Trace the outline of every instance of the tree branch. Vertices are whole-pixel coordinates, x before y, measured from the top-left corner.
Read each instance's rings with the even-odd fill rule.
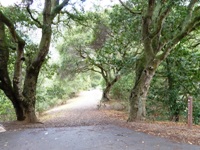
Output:
[[[147,11],[143,19],[143,25],[142,30],[143,28],[142,32],[143,30],[142,34],[143,32],[143,37],[148,37],[149,35],[149,27],[151,23],[153,13],[155,4],[155,0],[149,0],[148,5]]]
[[[29,4],[26,8],[28,13],[29,13],[30,16],[32,20],[36,22],[36,26],[39,28],[42,28],[42,25],[39,20],[34,18],[32,14],[30,9],[30,5]]]
[[[108,77],[107,73],[103,68],[103,67],[99,65],[96,67],[99,67],[101,71],[101,73],[106,83],[110,82],[108,81]]]
[[[131,13],[131,14],[136,15],[141,15],[143,13],[139,12],[136,12],[132,10],[127,6],[125,5],[127,4],[123,4],[125,3],[120,0],[119,1],[123,7]]]
[[[150,37],[150,27],[152,20],[153,13],[155,4],[155,0],[148,0],[148,6],[147,11],[144,17],[143,16],[142,30],[142,34],[144,46],[145,55],[152,57],[154,56],[154,51],[152,47],[152,39]]]
[[[112,85],[117,82],[120,78],[120,75],[116,75],[114,79],[111,81],[111,85]]]
[[[188,6],[188,13],[184,20],[185,21],[181,24],[182,28],[181,26],[181,31],[177,33],[180,33],[173,36],[175,37],[171,39],[173,40],[168,41],[168,43],[164,46],[166,46],[164,51],[159,57],[160,60],[164,60],[169,54],[175,45],[190,33],[196,29],[196,28],[200,26],[200,13],[198,12],[199,10],[199,5],[195,10],[194,7],[196,2],[197,4],[197,0],[191,0],[189,5]]]
[[[198,0],[191,0],[188,6],[188,12],[189,16],[192,16],[192,14],[194,7]]]
[[[185,25],[182,25],[185,27],[182,29],[185,29],[176,36],[171,40],[170,40],[166,46],[165,51],[159,56],[160,60],[164,60],[169,54],[173,47],[187,35],[193,31],[198,27],[200,26],[200,15],[195,17],[194,18],[194,19],[190,21],[190,22]]]
[[[0,11],[0,19],[3,21],[10,31],[11,34],[15,42],[21,45],[25,45],[25,41],[18,35],[12,22]]]
[[[102,72],[94,69],[95,68],[89,68],[89,70],[96,72],[100,74],[102,74]]]
[[[86,56],[83,55],[83,52],[81,48],[80,49],[76,48],[75,47],[76,51],[80,52],[79,53],[79,56],[84,59],[86,59]]]
[[[191,46],[192,50],[193,49],[200,45],[200,42],[197,43]]]
[[[184,30],[185,26],[184,25],[190,24],[188,23],[193,21],[191,21],[192,17],[192,16],[194,12],[194,7],[196,2],[197,4],[197,0],[191,0],[188,6],[187,17],[186,15],[185,19],[183,23],[182,29],[184,32],[185,28]]]
[[[21,89],[21,80],[22,64],[23,63],[22,59],[24,56],[24,51],[25,41],[18,35],[12,22],[0,11],[0,18],[5,24],[9,29],[10,32],[14,40],[17,44],[17,55],[15,63],[14,71],[13,82],[13,87],[16,95],[19,96],[20,96],[21,92],[20,93]]]
[[[161,33],[163,23],[165,19],[169,13],[171,9],[171,7],[170,7],[166,8],[166,10],[162,13],[161,13],[158,20],[157,21],[157,27],[155,31],[151,34],[151,38],[155,38],[159,33]]]
[[[90,27],[90,26],[82,22],[87,20],[87,18],[83,18],[83,16],[79,17],[81,16],[76,15],[75,15],[71,13],[66,10],[64,11],[59,12],[62,14],[67,14],[68,15],[68,19],[71,19],[77,22],[81,25],[85,26],[86,27]],[[78,14],[80,15],[80,13]]]
[[[55,5],[51,12],[51,19],[52,21],[55,17],[63,8],[63,6],[64,8],[67,4],[68,6],[69,0],[65,0],[59,5]]]

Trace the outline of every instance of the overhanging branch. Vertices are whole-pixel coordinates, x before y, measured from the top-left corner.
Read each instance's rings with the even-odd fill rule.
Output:
[[[29,13],[30,16],[32,20],[36,22],[36,26],[39,28],[42,28],[42,25],[38,19],[34,18],[32,14],[30,9],[30,5],[29,4],[26,8],[28,13]]]
[[[14,26],[12,22],[0,11],[0,19],[3,21],[10,31],[11,34],[15,42],[21,45],[25,45],[25,41],[20,37],[16,31]]]
[[[181,32],[170,41],[168,43],[166,46],[165,50],[159,57],[160,60],[164,60],[169,54],[170,52],[177,43],[183,39],[183,38],[196,29],[196,27],[199,27],[200,25],[200,16],[195,17],[190,23],[189,22],[186,26],[182,25],[184,26],[184,30]]]
[[[173,40],[168,41],[168,43],[166,45],[164,52],[160,55],[158,57],[160,60],[164,60],[169,54],[175,45],[190,33],[193,31],[198,27],[200,27],[200,20],[199,5],[195,11],[194,6],[197,1],[198,0],[191,0],[190,4],[188,6],[188,13],[184,20],[184,22],[180,25],[182,26],[181,29],[183,29],[179,32],[180,33],[173,36],[175,37],[171,39]]]
[[[132,8],[130,8],[125,4],[123,4],[125,3],[120,0],[119,1],[123,7],[131,13],[131,14],[136,15],[141,15],[143,13],[139,12],[137,12],[130,9]]]

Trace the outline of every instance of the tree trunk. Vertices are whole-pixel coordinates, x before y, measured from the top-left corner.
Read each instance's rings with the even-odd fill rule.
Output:
[[[15,100],[13,101],[12,102],[12,103],[14,107],[16,116],[18,121],[23,121],[25,119],[24,108],[23,110],[23,105],[18,102]]]
[[[127,121],[132,122],[130,121],[144,120],[146,116],[146,104],[147,92],[148,94],[150,84],[159,63],[159,61],[158,60],[154,60],[145,66],[143,70],[141,72],[141,64],[139,68],[140,70],[137,69],[136,72],[136,79],[134,87],[131,92],[131,94],[129,100],[129,117]]]
[[[110,82],[109,83],[107,79],[104,80],[107,81],[106,86],[106,87],[103,91],[102,99],[101,100],[102,102],[106,102],[110,100],[109,95],[111,89],[116,82],[120,79],[120,75],[116,75],[114,79]]]
[[[10,100],[12,103],[15,110],[17,120],[20,121],[24,120],[25,118],[24,112],[23,109],[23,105],[18,102],[21,100],[17,99],[17,98],[13,89],[10,78],[8,74],[8,68],[9,52],[8,47],[6,43],[6,39],[5,28],[4,22],[0,19],[0,88]]]
[[[25,118],[26,116],[25,120],[26,122],[31,123],[37,123],[38,121],[38,120],[35,113],[35,105],[34,104],[30,104],[24,108],[25,110]]]
[[[102,100],[100,101],[105,102],[110,101],[109,94],[112,86],[109,82],[106,87],[103,91]]]
[[[13,23],[0,11],[0,89],[3,90],[6,95],[11,101],[15,109],[17,120],[21,121],[25,120],[28,122],[33,123],[37,122],[37,118],[35,114],[36,92],[36,88],[38,76],[42,65],[44,62],[49,50],[51,40],[52,30],[52,24],[53,20],[68,3],[70,1],[66,0],[60,2],[56,0],[50,1],[52,0],[45,0],[44,5],[42,22],[38,21],[38,20],[31,17],[36,24],[36,26],[42,29],[42,36],[40,42],[38,51],[35,51],[35,57],[28,61],[26,68],[26,76],[24,80],[24,85],[22,90],[22,83],[21,76],[24,51],[25,42],[16,31]],[[17,45],[15,67],[14,65],[13,85],[8,73],[8,68],[9,52],[6,40],[5,25],[9,28],[10,33],[14,41]],[[27,10],[30,8],[27,6]],[[28,12],[31,13],[31,11]]]
[[[26,101],[24,102],[19,102],[18,100],[16,104],[16,100],[14,104],[13,102],[14,109],[15,107],[16,116],[18,121],[26,121],[28,123],[34,123],[38,122],[37,118],[35,114],[35,107],[33,103],[30,103],[30,100],[24,100]],[[26,102],[28,101],[28,103]]]
[[[26,119],[24,119],[28,122],[33,123],[38,122],[35,112],[36,96],[37,78],[38,80],[39,71],[41,67],[41,65],[40,65],[33,67],[31,66],[27,67],[26,74],[24,82],[24,88],[22,93],[24,98],[23,104],[24,108],[25,115]],[[40,62],[41,64],[43,63],[41,62]]]
[[[14,92],[12,91],[12,87],[9,88],[6,84],[4,84],[4,88],[2,89],[7,97],[8,97],[11,102],[12,103],[15,110],[16,117],[18,121],[23,121],[25,118],[24,108],[22,103],[21,102],[22,100],[17,99]]]
[[[33,123],[38,121],[37,120],[35,113],[35,96],[32,95],[32,96],[25,98],[24,96],[22,99],[18,99],[14,92],[13,92],[9,90],[13,88],[6,88],[6,87],[3,89],[5,94],[11,101],[15,110],[17,120],[20,121],[22,121],[27,120],[25,121]],[[31,97],[32,97],[34,98],[32,99],[27,99]]]

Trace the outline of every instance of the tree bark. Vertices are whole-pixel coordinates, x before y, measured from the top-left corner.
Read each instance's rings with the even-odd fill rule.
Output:
[[[36,95],[36,90],[37,80],[39,72],[39,70],[37,69],[33,69],[32,72],[28,69],[26,72],[26,77],[25,77],[23,93],[24,99],[24,110],[27,123],[28,122],[33,122],[31,123],[37,122],[37,118],[35,112]]]
[[[112,86],[109,82],[108,85],[106,87],[103,91],[102,100],[100,101],[105,102],[106,102],[110,101],[109,94]]]
[[[69,0],[65,0],[60,3],[56,0],[45,0],[43,12],[42,17],[43,15],[43,21],[41,24],[38,20],[34,18],[29,9],[29,3],[27,9],[31,19],[36,22],[36,26],[42,29],[42,38],[41,38],[38,51],[35,52],[35,57],[30,60],[26,67],[26,76],[25,76],[23,88],[22,87],[22,83],[21,76],[24,50],[25,42],[18,34],[15,29],[14,25],[0,10],[0,89],[4,91],[5,95],[10,99],[15,109],[17,120],[21,121],[25,120],[28,122],[33,123],[37,122],[37,118],[35,114],[36,92],[37,81],[40,70],[43,63],[49,51],[50,44],[51,40],[52,30],[52,24],[53,20],[58,13],[62,10],[62,8],[68,5]],[[17,45],[16,50],[16,58],[13,75],[14,75],[12,84],[8,73],[8,69],[9,51],[6,42],[5,25],[7,26],[12,37],[14,41]]]
[[[103,91],[103,93],[101,101],[104,102],[110,101],[109,95],[111,90],[111,89],[116,82],[120,79],[120,76],[118,75],[116,75],[114,79],[110,82],[107,81],[109,80],[104,78],[106,82],[106,87]]]
[[[149,89],[150,84],[153,77],[158,66],[160,62],[159,60],[154,60],[142,67],[142,65],[139,65],[137,70],[136,71],[136,79],[134,87],[131,92],[131,94],[129,100],[129,117],[127,121],[132,122],[130,121],[144,120],[146,116],[146,100]],[[141,69],[142,68],[144,69]]]
[[[154,0],[148,0],[147,7],[142,10],[144,10],[142,18],[142,22],[141,26],[142,30],[141,36],[142,34],[143,54],[143,59],[140,60],[140,64],[136,69],[136,78],[134,87],[131,93],[130,100],[130,109],[128,121],[140,120],[145,119],[146,113],[145,107],[147,95],[151,81],[158,66],[163,60],[165,60],[175,46],[179,42],[190,33],[196,29],[200,26],[200,15],[198,7],[194,4],[198,4],[198,1],[194,0],[191,0],[187,6],[186,13],[187,15],[182,18],[180,22],[175,22],[175,25],[179,24],[180,28],[174,28],[172,31],[171,36],[167,35],[169,34],[161,31],[166,31],[174,26],[169,27],[163,25],[168,23],[165,21],[169,15],[173,7],[175,1],[171,1],[164,3],[158,3]],[[161,13],[155,13],[156,6]]]
[[[12,103],[16,113],[17,120],[21,121],[25,119],[25,117],[23,109],[23,105],[18,102],[20,101],[15,95],[15,93],[13,89],[11,81],[8,74],[8,66],[7,68],[9,57],[9,52],[8,47],[6,43],[5,25],[3,21],[2,20],[4,19],[0,19],[0,89],[3,90],[4,94],[10,99]]]

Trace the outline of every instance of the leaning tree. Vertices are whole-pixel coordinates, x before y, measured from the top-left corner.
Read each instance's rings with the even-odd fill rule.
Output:
[[[137,62],[136,71],[135,84],[131,92],[130,99],[130,109],[128,121],[141,120],[145,119],[146,113],[146,99],[150,84],[156,70],[162,61],[164,61],[177,44],[191,33],[199,28],[200,24],[200,2],[197,0],[159,0],[138,1],[130,0],[125,3],[120,0],[121,4],[131,13],[133,18],[142,20],[137,28],[139,32],[137,33],[141,38],[141,42],[143,46],[142,51],[143,53],[141,57]]]
[[[2,90],[12,103],[15,109],[16,115],[18,121],[22,121],[33,122],[31,123],[37,122],[37,118],[35,114],[36,92],[36,87],[39,73],[48,53],[51,42],[52,32],[52,27],[57,23],[59,19],[55,20],[55,19],[62,11],[63,13],[68,12],[63,8],[69,5],[70,0],[65,0],[61,1],[57,0],[45,0],[41,6],[43,10],[32,9],[32,4],[38,1],[26,0],[19,5],[17,5],[10,9],[10,15],[15,7],[17,7],[23,12],[26,12],[25,18],[28,17],[34,27],[39,29],[38,32],[41,32],[41,38],[38,46],[36,50],[31,52],[32,53],[31,57],[26,56],[25,51],[26,41],[22,38],[23,26],[17,28],[17,24],[13,24],[13,20],[10,19],[1,6],[0,15],[0,89]],[[15,42],[15,47],[16,52],[15,57],[15,63],[13,72],[9,71],[8,68],[9,55],[11,54],[10,49],[10,43]],[[18,15],[20,14],[16,13],[15,16],[19,18]],[[25,76],[21,73],[25,70]],[[23,23],[27,22],[26,18]],[[25,64],[23,63],[25,60]]]

